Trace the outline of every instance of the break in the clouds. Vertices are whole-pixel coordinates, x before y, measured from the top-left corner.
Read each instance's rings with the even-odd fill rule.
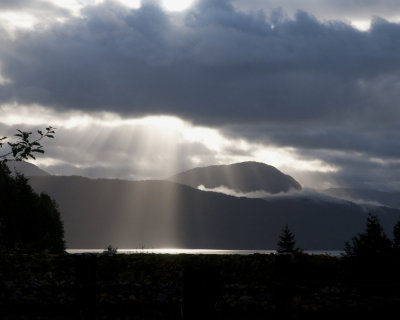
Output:
[[[2,28],[6,31],[12,35],[16,28],[31,28],[36,25],[36,26],[54,23],[55,22],[63,21],[72,15],[71,8],[64,8],[59,6],[59,3],[43,0],[37,0],[33,1],[29,0],[2,0],[0,3],[0,23]]]
[[[50,109],[37,106],[23,107],[13,105],[0,107],[0,112],[5,115],[0,124],[0,132],[10,136],[19,128],[25,130],[39,129],[50,122],[56,127],[56,141],[51,140],[46,142],[46,154],[35,161],[41,168],[53,174],[82,175],[92,177],[116,178],[137,180],[142,179],[163,179],[184,170],[199,166],[255,160],[265,162],[291,172],[299,171],[325,173],[335,171],[335,168],[324,162],[303,157],[291,148],[281,148],[271,145],[262,145],[239,138],[230,138],[223,135],[216,129],[198,126],[175,117],[167,116],[151,116],[140,118],[122,118],[114,113],[101,113],[89,114],[75,111],[60,113]]]
[[[137,9],[116,1],[81,2],[79,14],[73,14],[53,2],[49,7],[41,9],[44,1],[21,1],[2,3],[1,11],[13,11],[45,12],[64,18],[10,33],[6,27],[0,32],[0,103],[4,106],[41,106],[55,113],[55,117],[77,111],[93,120],[99,114],[110,112],[124,119],[169,116],[180,118],[183,123],[215,131],[226,143],[222,149],[215,150],[204,142],[173,143],[176,172],[194,165],[202,165],[249,158],[272,164],[266,155],[272,150],[290,150],[292,162],[314,164],[318,175],[323,171],[329,184],[399,187],[400,129],[398,124],[400,93],[400,26],[397,22],[398,2],[392,1],[251,1],[197,1],[185,11],[168,11],[156,1],[144,1]],[[104,138],[103,163],[96,163],[96,175],[100,176],[104,168],[113,166],[112,155],[122,154],[117,163],[124,163],[123,157],[136,159],[139,149],[121,151],[118,136],[127,131],[124,123],[110,138]],[[56,154],[70,164],[75,160],[78,164],[74,168],[89,166],[90,161],[84,162],[74,144],[70,143],[70,152]],[[297,165],[298,175],[311,184],[315,180],[309,170],[302,170]],[[356,27],[359,21],[367,21],[370,27],[366,32]],[[144,135],[132,129],[137,135],[135,141],[144,148]],[[142,168],[143,176],[155,176],[155,170]],[[165,150],[154,147],[153,156],[162,155]],[[152,142],[155,146],[159,140],[154,130]],[[152,163],[148,158],[141,158],[142,163]],[[231,141],[245,141],[242,145]],[[334,168],[324,171],[317,168]],[[82,131],[88,137],[90,131]]]

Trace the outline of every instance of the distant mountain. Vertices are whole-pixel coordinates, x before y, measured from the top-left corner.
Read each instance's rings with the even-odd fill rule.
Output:
[[[21,173],[28,177],[29,176],[49,176],[49,173],[32,164],[28,162],[22,161],[8,161],[6,163],[10,170],[15,173]]]
[[[400,192],[386,192],[369,189],[343,188],[331,188],[321,191],[324,193],[331,196],[351,201],[357,201],[374,202],[378,203],[395,208],[400,208]]]
[[[168,180],[190,186],[196,188],[201,185],[209,189],[215,188],[220,186],[224,186],[236,191],[241,192],[265,191],[274,194],[282,192],[287,192],[292,189],[297,190],[302,190],[301,185],[292,177],[283,173],[274,167],[263,163],[253,162],[243,162],[229,165],[217,165],[213,166],[196,168],[180,173],[169,178]]]
[[[142,245],[149,247],[211,248],[228,249],[274,249],[282,229],[287,222],[295,234],[300,247],[306,249],[342,249],[345,242],[364,229],[367,211],[354,203],[327,197],[310,197],[276,196],[266,200],[234,197],[218,193],[201,191],[184,185],[166,181],[147,181],[97,180],[73,176],[42,176],[30,178],[30,183],[36,191],[49,193],[57,202],[64,221],[67,244],[68,248],[103,248],[109,244],[122,248],[135,248]],[[393,226],[399,219],[400,211],[384,207],[376,207],[373,211],[379,218],[386,231],[391,235]]]

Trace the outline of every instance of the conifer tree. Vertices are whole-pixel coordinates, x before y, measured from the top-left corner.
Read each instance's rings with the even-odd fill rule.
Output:
[[[400,221],[396,223],[393,229],[393,247],[398,253],[400,250]]]
[[[279,254],[283,254],[294,253],[298,252],[301,250],[299,248],[295,248],[296,244],[295,237],[293,233],[290,230],[287,224],[286,224],[279,239],[277,251]]]
[[[381,225],[378,220],[377,216],[373,215],[369,212],[367,219],[365,232],[360,234],[352,239],[352,245],[346,243],[345,251],[347,256],[365,257],[369,257],[388,254],[391,250],[392,246],[392,242],[385,234]]]

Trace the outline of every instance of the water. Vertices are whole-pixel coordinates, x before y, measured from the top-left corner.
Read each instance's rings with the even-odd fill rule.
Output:
[[[203,254],[226,255],[233,255],[237,254],[241,255],[262,254],[272,254],[276,253],[276,250],[227,250],[205,249],[189,249],[167,248],[160,248],[156,249],[117,249],[117,253],[122,254],[135,254],[139,253],[152,254]],[[345,252],[338,250],[305,250],[304,252],[308,254],[314,254],[334,256],[340,256]],[[67,249],[66,251],[71,254],[94,253],[101,253],[105,251],[105,249]]]

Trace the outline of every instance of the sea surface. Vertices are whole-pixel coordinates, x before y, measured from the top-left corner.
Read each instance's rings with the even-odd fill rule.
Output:
[[[186,249],[170,248],[148,249],[117,249],[117,254],[135,254],[139,253],[152,254],[203,254],[226,255],[233,255],[237,254],[240,255],[263,254],[275,254],[277,250],[227,250],[205,249]],[[304,252],[308,254],[313,254],[335,256],[340,256],[345,252],[338,250],[305,250]],[[71,254],[94,253],[101,253],[106,252],[106,249],[67,249],[66,251]]]

